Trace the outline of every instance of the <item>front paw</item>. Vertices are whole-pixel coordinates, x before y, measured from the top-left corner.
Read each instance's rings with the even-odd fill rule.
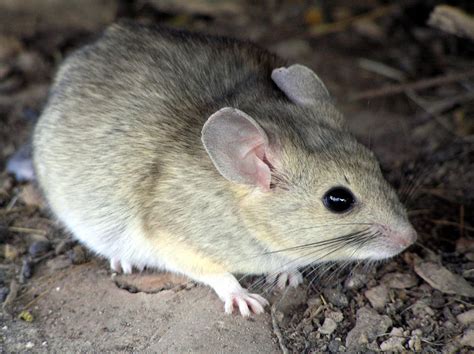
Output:
[[[243,317],[247,317],[252,313],[259,314],[264,312],[264,307],[269,305],[268,301],[260,295],[251,293],[242,287],[233,275],[229,273],[221,273],[223,274],[201,276],[193,278],[209,285],[213,288],[224,303],[225,312],[229,314],[233,313],[234,309],[238,309]]]
[[[230,293],[224,297],[224,304],[225,312],[231,315],[236,307],[240,312],[243,317],[248,317],[252,313],[259,314],[264,312],[264,307],[269,305],[268,301],[260,295],[256,294],[250,293],[245,289],[242,288],[239,292]]]
[[[297,271],[291,271],[279,273],[275,273],[269,274],[266,278],[267,283],[272,285],[276,285],[279,289],[283,289],[288,286],[297,288],[296,287],[303,282],[303,278],[301,272]]]

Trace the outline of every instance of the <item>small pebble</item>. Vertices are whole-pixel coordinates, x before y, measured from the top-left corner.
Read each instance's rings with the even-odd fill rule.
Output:
[[[333,353],[337,353],[342,352],[340,349],[342,343],[340,339],[335,339],[331,341],[330,341],[328,345],[328,348],[329,352]]]
[[[386,333],[387,329],[392,325],[392,321],[387,315],[379,315],[375,310],[368,307],[364,307],[357,310],[355,327],[347,334],[346,341],[346,346],[349,351],[371,349],[368,347],[379,347],[373,342],[377,339],[379,335]]]
[[[467,253],[463,256],[465,256],[467,260],[472,261],[474,262],[474,252],[471,252]]]
[[[382,343],[379,348],[383,351],[397,352],[402,351],[405,349],[402,345],[406,342],[406,338],[403,335],[403,330],[404,329],[395,327],[390,333],[390,338]]]
[[[55,258],[48,260],[46,264],[49,269],[53,271],[54,271],[66,268],[72,264],[71,260],[65,255],[60,255]]]
[[[320,298],[321,297],[313,297],[308,299],[307,304],[308,308],[317,307],[321,306],[322,302]]]
[[[455,327],[454,323],[448,320],[449,321],[445,321],[443,324],[444,327],[448,329],[453,329]]]
[[[1,287],[0,288],[0,303],[3,303],[7,297],[10,290],[8,287],[3,286]]]
[[[25,346],[27,350],[28,349],[31,349],[35,346],[33,342],[27,342]]]
[[[421,345],[421,339],[417,336],[415,336],[408,340],[408,345],[410,349],[416,352],[420,352],[422,348]]]
[[[460,314],[456,316],[457,319],[461,324],[466,325],[466,326],[471,324],[474,323],[474,309],[472,309],[468,311]]]
[[[323,324],[319,329],[319,332],[323,334],[329,335],[332,334],[337,327],[337,324],[333,319],[326,317]]]
[[[345,288],[349,289],[356,290],[363,287],[367,282],[367,275],[364,273],[358,272],[352,274],[347,278],[346,279],[344,284]]]
[[[56,245],[55,250],[55,254],[58,255],[62,254],[63,253],[72,248],[75,242],[73,240],[67,239],[63,239],[65,240],[62,240]]]
[[[336,311],[327,311],[325,315],[325,317],[330,318],[336,322],[337,323],[341,322],[344,318],[342,312]]]
[[[286,315],[293,314],[296,309],[300,306],[306,304],[307,300],[307,296],[305,292],[301,291],[299,289],[290,287],[285,290],[285,295],[279,300],[277,305],[277,309],[282,312]]]
[[[474,329],[470,329],[466,331],[465,331],[463,336],[462,337],[459,341],[459,343],[463,346],[465,346],[474,347]]]
[[[405,273],[401,273],[395,272],[397,273],[391,273],[387,274],[382,278],[381,282],[385,284],[390,288],[399,289],[405,289],[413,287],[417,285],[418,281],[416,277],[412,274]]]
[[[328,301],[332,304],[338,307],[346,307],[349,303],[347,296],[338,288],[327,288],[325,289],[324,289],[323,293],[327,301]]]
[[[87,259],[86,254],[86,253],[83,247],[79,245],[75,245],[72,250],[68,251],[67,254],[72,263],[76,265],[85,263]]]
[[[373,308],[379,310],[384,308],[389,299],[389,293],[388,288],[384,285],[383,284],[370,289],[369,289],[364,293],[365,297],[369,300],[370,303]]]
[[[22,266],[20,274],[20,283],[25,283],[26,279],[30,279],[32,277],[33,271],[33,263],[31,258],[27,256],[25,256],[22,261]]]
[[[44,201],[41,194],[40,193],[37,188],[35,188],[32,184],[28,184],[23,187],[23,188],[19,194],[20,198],[25,205],[36,208],[40,208],[44,206]]]
[[[425,301],[420,299],[414,304],[410,308],[414,315],[418,317],[423,317],[427,315],[432,316],[435,314],[434,310],[430,307],[428,305]]]
[[[46,239],[42,240],[33,242],[30,246],[28,250],[29,254],[33,257],[35,258],[43,255],[47,253],[51,248],[51,243]]]

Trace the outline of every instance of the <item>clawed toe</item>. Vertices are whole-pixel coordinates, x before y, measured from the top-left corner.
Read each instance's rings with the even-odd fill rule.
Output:
[[[288,286],[292,287],[296,287],[303,282],[303,277],[299,271],[292,271],[288,272],[284,272],[276,274],[271,274],[267,276],[267,283],[274,285],[275,284],[279,289],[283,289]]]
[[[131,263],[121,260],[117,258],[112,258],[110,261],[110,266],[113,271],[119,273],[127,274],[131,274],[133,269],[133,267]],[[142,269],[140,271],[144,269],[142,267]]]
[[[264,307],[269,305],[268,301],[264,298],[259,295],[246,292],[243,288],[243,291],[238,293],[230,294],[228,298],[225,301],[225,312],[229,314],[233,314],[234,308],[238,308],[240,313],[244,317],[248,317],[252,313],[259,314],[264,312]]]

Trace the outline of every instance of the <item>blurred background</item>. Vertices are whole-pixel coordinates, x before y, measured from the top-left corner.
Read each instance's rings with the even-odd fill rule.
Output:
[[[474,346],[474,310],[466,317],[458,317],[473,308],[474,252],[474,2],[470,0],[449,1],[421,0],[388,1],[378,0],[261,0],[0,0],[0,299],[9,315],[9,327],[24,331],[28,320],[17,320],[20,313],[34,315],[48,308],[48,302],[39,311],[28,305],[38,294],[32,288],[39,286],[50,262],[60,259],[69,267],[91,261],[92,257],[72,241],[64,242],[65,234],[49,217],[43,201],[33,184],[21,181],[5,171],[8,160],[26,144],[47,97],[49,87],[59,64],[73,50],[97,37],[106,26],[120,18],[251,40],[293,62],[302,63],[314,69],[327,85],[356,136],[376,153],[389,180],[398,190],[420,235],[418,244],[396,260],[366,271],[341,271],[328,282],[311,281],[316,274],[310,272],[306,297],[319,299],[318,294],[325,294],[325,301],[301,302],[281,323],[283,339],[279,345],[295,351],[318,350],[340,351],[345,349],[458,351]],[[392,321],[384,338],[365,333],[366,343],[352,331],[359,322],[358,310],[365,306],[375,307],[377,316],[388,315]],[[344,316],[332,331],[323,328],[329,310]],[[10,349],[21,350],[20,340],[11,333],[9,339],[3,334],[0,343],[10,343]],[[344,300],[330,300],[334,289]],[[324,311],[312,312],[315,307],[324,305]]]

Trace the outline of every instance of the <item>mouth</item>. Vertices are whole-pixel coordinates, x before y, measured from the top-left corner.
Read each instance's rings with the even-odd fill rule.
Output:
[[[380,260],[393,257],[405,250],[415,242],[417,238],[417,234],[411,225],[395,230],[383,225],[378,224],[373,226],[375,227],[381,236],[371,248],[365,252],[368,259],[375,260]]]

